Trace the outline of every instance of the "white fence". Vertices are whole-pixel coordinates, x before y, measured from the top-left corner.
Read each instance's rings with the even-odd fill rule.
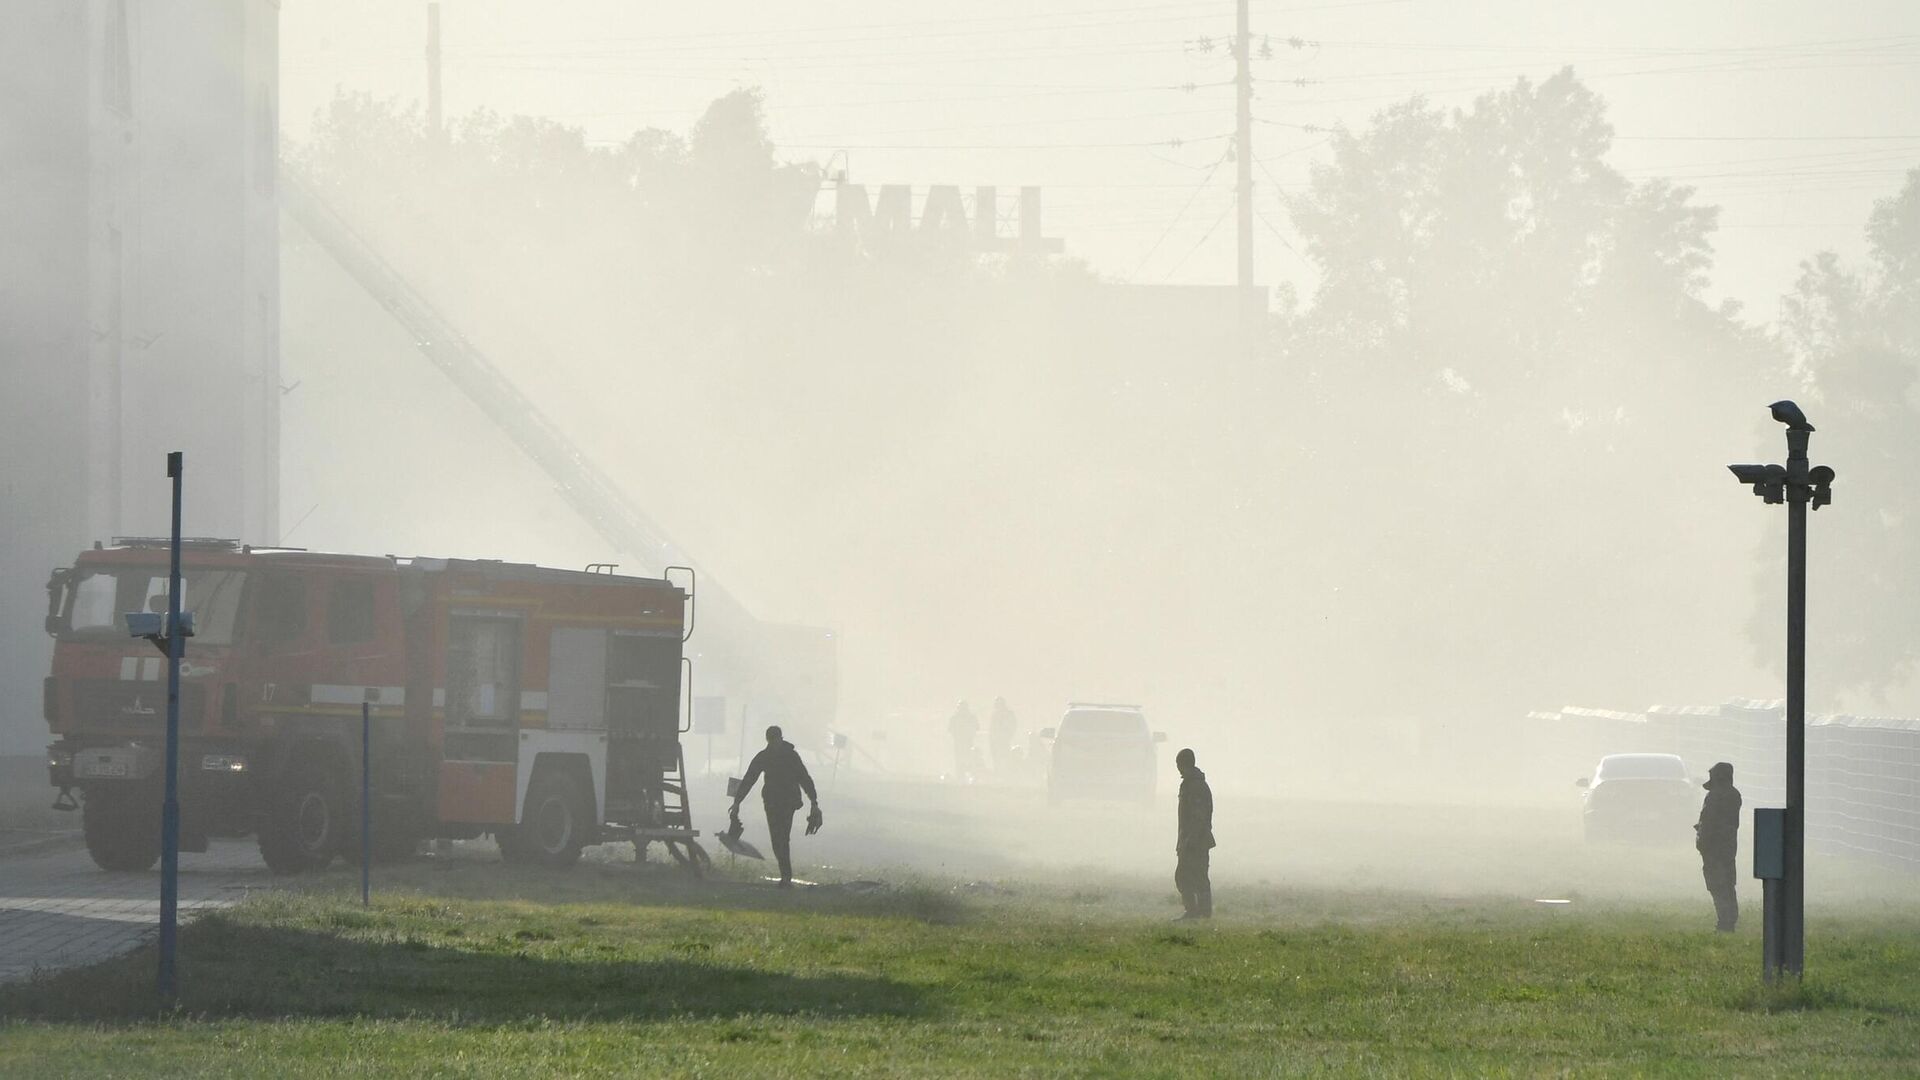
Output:
[[[1807,720],[1806,783],[1808,843],[1818,849],[1859,855],[1920,869],[1920,719],[1821,715]],[[1656,752],[1680,754],[1693,774],[1703,776],[1715,761],[1732,762],[1747,807],[1784,805],[1785,726],[1783,702],[1735,700],[1716,706],[1655,706],[1639,713],[1576,707],[1528,715],[1528,741],[1564,760],[1568,769],[1587,769],[1605,753]]]

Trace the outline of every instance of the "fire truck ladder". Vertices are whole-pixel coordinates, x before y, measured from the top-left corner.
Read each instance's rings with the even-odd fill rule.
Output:
[[[282,165],[283,204],[291,215],[354,280],[411,335],[417,348],[525,454],[548,475],[568,504],[610,544],[658,570],[673,566],[694,566],[694,562],[597,467],[550,419],[376,250],[293,166]],[[744,610],[710,575],[702,573],[700,602],[707,612],[724,617],[745,616]]]
[[[695,565],[552,421],[341,216],[296,168],[282,166],[283,204],[292,216],[353,279],[413,337],[416,347],[553,481],[564,498],[608,543],[659,570]],[[661,774],[662,827],[632,829],[637,846],[659,839],[678,861],[698,872],[708,860],[693,835],[683,753],[676,745],[675,767]],[[701,574],[700,603],[725,626],[743,630],[753,625],[752,619],[710,575]]]

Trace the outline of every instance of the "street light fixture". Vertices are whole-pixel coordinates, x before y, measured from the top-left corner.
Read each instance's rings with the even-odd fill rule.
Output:
[[[1787,464],[1745,464],[1728,466],[1739,482],[1749,486],[1767,504],[1786,503],[1789,515],[1788,544],[1786,751],[1786,805],[1781,817],[1778,877],[1763,877],[1764,915],[1763,970],[1769,982],[1778,979],[1783,970],[1797,977],[1802,974],[1804,955],[1804,850],[1806,533],[1807,509],[1830,504],[1834,470],[1826,466],[1809,467],[1806,447],[1814,429],[1796,403],[1784,399],[1769,406],[1773,419],[1787,426]],[[1762,842],[1763,829],[1756,823],[1755,844]],[[1756,867],[1763,865],[1762,852],[1756,851]]]

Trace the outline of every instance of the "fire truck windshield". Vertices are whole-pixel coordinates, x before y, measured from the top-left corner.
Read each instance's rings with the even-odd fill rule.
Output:
[[[125,612],[166,610],[168,578],[165,568],[128,568],[115,571],[82,571],[75,574],[67,586],[61,637],[100,638],[127,634],[121,618]],[[246,576],[245,572],[229,570],[185,570],[185,609],[193,613],[195,621],[193,643],[205,645],[228,645],[232,640]]]

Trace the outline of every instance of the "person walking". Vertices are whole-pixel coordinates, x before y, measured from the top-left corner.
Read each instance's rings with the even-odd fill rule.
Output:
[[[1703,879],[1714,902],[1719,932],[1734,932],[1737,923],[1738,911],[1736,862],[1737,840],[1742,797],[1733,784],[1733,765],[1723,761],[1712,766],[1704,787],[1707,791],[1696,828],[1696,848],[1701,855]]]
[[[765,732],[767,746],[755,755],[737,788],[729,817],[737,820],[741,803],[757,781],[763,777],[762,798],[770,839],[780,872],[779,888],[791,888],[793,875],[790,853],[790,844],[793,816],[801,806],[803,792],[812,805],[808,821],[808,835],[818,832],[823,819],[814,783],[803,761],[791,743],[784,740],[781,727],[769,726]]]
[[[1182,920],[1208,919],[1212,917],[1210,878],[1210,850],[1216,846],[1212,831],[1213,799],[1204,773],[1196,767],[1194,750],[1185,747],[1176,755],[1176,765],[1182,778],[1178,798],[1178,822],[1175,881],[1185,909]]]
[[[990,749],[993,769],[998,774],[1007,775],[1012,770],[1014,751],[1013,743],[1016,729],[1016,717],[1003,697],[997,697],[994,703],[989,722]]]
[[[953,743],[955,762],[955,779],[965,783],[977,770],[977,760],[975,756],[974,741],[981,725],[965,700],[961,700],[948,722],[948,730]]]

